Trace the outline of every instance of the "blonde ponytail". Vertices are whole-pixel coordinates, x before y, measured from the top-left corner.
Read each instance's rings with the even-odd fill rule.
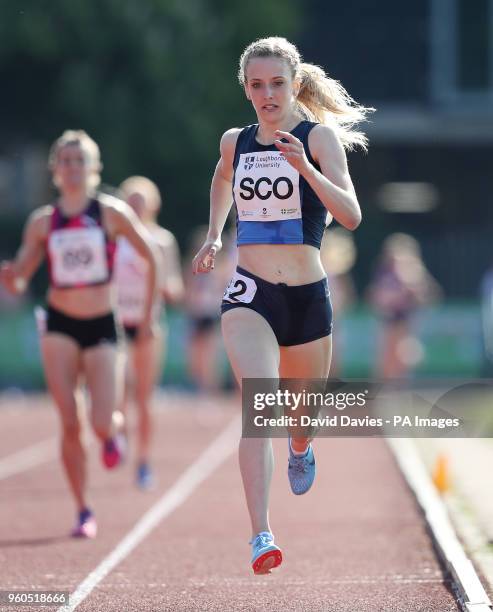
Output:
[[[297,99],[298,106],[301,112],[307,119],[321,123],[333,125],[345,149],[352,150],[360,145],[366,151],[368,144],[368,139],[363,132],[355,130],[354,126],[365,120],[368,113],[373,112],[373,108],[364,107],[356,103],[340,82],[327,76],[322,68],[313,64],[301,63],[298,74],[301,82],[300,90]]]
[[[364,133],[355,129],[356,125],[365,120],[367,115],[375,110],[358,104],[339,82],[327,76],[322,68],[313,64],[302,63],[302,59],[297,47],[282,37],[270,37],[255,41],[247,47],[240,58],[239,80],[243,87],[246,83],[246,71],[249,60],[254,57],[277,57],[286,61],[290,67],[293,79],[300,79],[300,88],[297,100],[298,110],[303,117],[308,120],[330,125],[334,128],[345,149],[352,150],[359,146],[366,150],[368,145],[368,140]]]

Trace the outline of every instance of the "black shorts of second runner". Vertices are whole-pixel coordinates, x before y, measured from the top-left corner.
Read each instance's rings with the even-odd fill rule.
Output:
[[[67,336],[74,340],[82,350],[88,349],[104,343],[109,344],[116,344],[119,338],[118,330],[113,312],[98,317],[81,319],[70,316],[48,305],[46,320],[46,333],[59,333]]]
[[[123,329],[126,341],[131,343],[135,341],[137,336],[138,330],[139,329],[137,325],[131,325],[123,324]]]
[[[213,332],[220,320],[219,311],[216,315],[204,315],[200,316],[198,315],[190,317],[190,322],[191,334],[194,336],[198,336]]]
[[[331,334],[332,330],[332,309],[327,277],[317,282],[301,285],[289,286],[283,283],[275,284],[264,280],[238,266],[236,272],[226,290],[221,306],[222,314],[234,308],[245,307],[254,310],[264,317],[272,329],[280,346],[293,346],[313,341]]]

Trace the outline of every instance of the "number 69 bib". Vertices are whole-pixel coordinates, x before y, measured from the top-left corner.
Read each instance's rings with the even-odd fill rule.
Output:
[[[240,272],[235,272],[230,282],[226,288],[223,298],[223,301],[234,303],[240,302],[243,303],[251,303],[257,291],[257,286],[254,280],[239,273]]]
[[[108,269],[106,255],[105,239],[103,231],[99,226],[94,228],[62,229],[53,231],[49,238],[49,246],[52,262],[52,275],[55,285],[61,287],[71,287],[81,285],[88,285],[103,282],[108,279]]]

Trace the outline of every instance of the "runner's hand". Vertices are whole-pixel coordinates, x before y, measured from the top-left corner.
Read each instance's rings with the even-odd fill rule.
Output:
[[[192,264],[193,273],[198,274],[207,273],[214,269],[215,259],[217,252],[222,248],[222,243],[218,240],[216,241],[206,241],[194,258]]]
[[[298,171],[302,176],[312,167],[306,156],[303,144],[299,139],[290,133],[279,130],[276,130],[275,134],[276,138],[275,143],[276,147],[282,152],[288,163]],[[282,142],[281,138],[288,141],[289,142]]]
[[[26,280],[15,273],[14,264],[10,261],[2,261],[0,265],[0,283],[12,294],[17,295],[23,293],[27,286]]]

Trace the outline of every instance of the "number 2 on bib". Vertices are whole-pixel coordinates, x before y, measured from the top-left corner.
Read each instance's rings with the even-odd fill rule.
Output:
[[[250,303],[253,299],[257,290],[257,286],[254,280],[241,274],[236,272],[227,287],[222,300],[233,303],[239,302],[244,303]]]

